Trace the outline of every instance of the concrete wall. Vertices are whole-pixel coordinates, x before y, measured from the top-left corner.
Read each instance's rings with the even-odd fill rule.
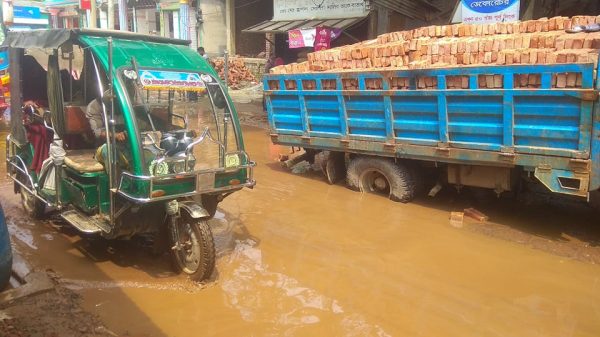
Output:
[[[197,35],[198,45],[204,47],[209,56],[221,56],[226,48],[227,40],[227,34],[225,12],[225,0],[201,0],[201,4],[203,23],[200,25],[197,33],[195,31],[191,32],[192,38]],[[195,20],[195,13],[192,13],[193,8],[190,11],[191,20]]]
[[[137,32],[144,34],[148,34],[153,31],[157,31],[156,14],[156,9],[136,9],[136,18]]]
[[[250,2],[246,1],[247,5],[235,5],[238,6],[235,10],[235,25],[236,51],[238,55],[249,56],[255,56],[265,51],[265,34],[243,33],[242,30],[259,23],[272,18],[273,14],[273,0],[260,0],[256,2]]]

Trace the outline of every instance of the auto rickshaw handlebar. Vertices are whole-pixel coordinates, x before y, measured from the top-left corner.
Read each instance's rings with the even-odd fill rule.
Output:
[[[199,144],[204,141],[207,136],[212,142],[217,144],[223,149],[225,149],[225,147],[221,142],[214,139],[208,127],[205,127],[204,131],[202,132],[200,136],[195,139],[186,147],[185,154],[184,167],[188,167],[188,159],[190,154],[193,149],[193,147]]]

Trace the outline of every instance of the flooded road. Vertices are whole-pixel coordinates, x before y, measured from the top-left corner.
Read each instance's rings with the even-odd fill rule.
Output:
[[[217,271],[209,283],[200,287],[170,272],[168,257],[151,257],[149,244],[142,239],[110,242],[82,238],[73,230],[53,221],[34,222],[26,218],[10,184],[4,183],[0,191],[16,250],[38,269],[53,272],[61,283],[83,295],[86,309],[99,315],[111,330],[136,336],[544,336],[597,336],[600,329],[600,236],[597,215],[586,210],[525,204],[514,200],[489,200],[475,205],[491,217],[490,225],[467,224],[461,229],[448,224],[449,212],[473,205],[473,199],[447,192],[434,199],[422,198],[411,204],[393,203],[381,197],[353,192],[342,185],[327,185],[319,174],[294,175],[273,162],[267,131],[255,128],[245,128],[245,140],[248,151],[259,164],[255,173],[258,184],[255,189],[236,193],[222,202],[215,219],[211,220],[218,256]]]

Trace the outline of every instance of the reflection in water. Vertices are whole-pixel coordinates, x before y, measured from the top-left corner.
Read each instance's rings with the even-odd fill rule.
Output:
[[[596,257],[600,256],[598,241],[596,214],[561,211],[552,208],[527,206],[517,202],[497,200],[477,208],[490,216],[492,222],[478,225],[476,232],[468,222],[461,230],[448,226],[448,212],[473,206],[468,199],[441,194],[435,199],[421,198],[410,204],[392,203],[384,198],[352,192],[342,185],[328,185],[316,174],[293,175],[272,162],[274,151],[269,151],[269,135],[265,130],[247,129],[245,135],[249,152],[260,164],[255,171],[258,184],[254,190],[246,189],[224,199],[210,225],[214,235],[218,258],[216,273],[207,285],[199,286],[169,272],[169,258],[151,256],[150,249],[132,241],[98,242],[26,218],[10,184],[2,188],[2,204],[9,217],[14,246],[28,257],[34,266],[42,270],[50,268],[60,274],[60,280],[83,295],[88,309],[101,316],[111,330],[132,335],[167,336],[433,336],[596,336],[600,328],[600,267],[570,259],[560,247]],[[541,246],[546,252],[515,243],[522,241]],[[488,237],[503,233],[504,241]]]
[[[12,219],[7,219],[6,222],[10,233],[20,241],[27,245],[29,248],[37,250],[38,248],[34,240],[32,232],[27,228],[26,229],[23,223],[16,224]]]
[[[390,336],[381,327],[368,323],[362,315],[346,313],[340,304],[335,300],[323,295],[312,289],[302,286],[299,281],[282,273],[270,271],[267,265],[263,264],[262,253],[253,240],[236,241],[235,249],[229,257],[227,275],[223,276],[222,285],[228,304],[240,311],[242,319],[255,323],[273,323],[272,329],[278,331],[287,331],[295,327],[319,323],[322,317],[339,320],[346,336]]]

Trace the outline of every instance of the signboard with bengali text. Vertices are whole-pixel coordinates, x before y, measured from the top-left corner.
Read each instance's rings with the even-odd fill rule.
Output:
[[[206,89],[206,85],[199,74],[195,73],[179,72],[172,71],[150,70],[139,70],[139,78],[144,89],[149,90],[172,90],[195,91],[203,91]]]
[[[462,22],[477,24],[503,22],[510,22],[519,20],[520,0],[461,0]]]
[[[320,19],[349,18],[366,16],[368,13],[368,7],[364,0],[274,0],[273,4],[274,9],[273,21],[297,20]]]

